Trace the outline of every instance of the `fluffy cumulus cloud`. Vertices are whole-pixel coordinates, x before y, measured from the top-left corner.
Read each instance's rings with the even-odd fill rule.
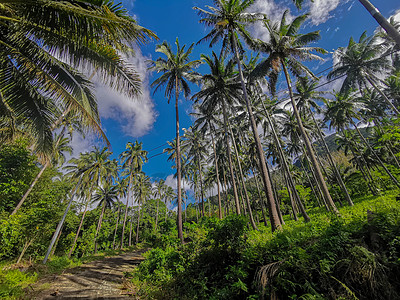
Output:
[[[173,177],[175,176],[172,174],[165,179],[165,183],[166,185],[172,187],[175,191],[177,188],[177,179]],[[187,191],[191,189],[189,184],[186,180],[182,179],[181,184],[183,189]]]
[[[273,0],[256,0],[251,7],[251,12],[264,13],[271,21],[275,22],[281,19],[283,12],[288,8],[284,5],[278,4]],[[253,26],[251,30],[254,37],[264,40],[268,40],[269,36],[268,32],[262,24],[258,22],[257,24]],[[288,20],[292,20],[292,17],[289,13]]]
[[[144,135],[150,131],[155,121],[156,115],[154,109],[154,105],[152,100],[150,94],[146,64],[145,62],[148,58],[144,57],[141,52],[137,49],[135,57],[131,58],[129,62],[134,66],[142,81],[142,92],[137,99],[130,98],[125,95],[110,89],[110,88],[99,83],[96,84],[96,95],[98,99],[98,105],[101,118],[111,119],[115,120],[119,123],[124,134],[134,137],[139,137]]]
[[[309,9],[311,21],[314,25],[318,25],[325,22],[330,18],[332,17],[331,12],[337,8],[340,2],[340,0],[314,0],[312,3],[310,0]]]

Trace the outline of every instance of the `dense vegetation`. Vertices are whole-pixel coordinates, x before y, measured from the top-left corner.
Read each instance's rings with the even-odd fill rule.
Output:
[[[398,201],[400,173],[400,132],[399,128],[400,82],[400,46],[392,36],[379,29],[369,37],[366,32],[335,51],[337,62],[330,69],[327,81],[343,80],[339,91],[325,91],[310,66],[328,52],[315,44],[320,37],[319,31],[307,32],[301,30],[308,14],[289,17],[288,9],[277,21],[258,13],[249,13],[253,0],[216,0],[213,7],[195,7],[201,22],[210,29],[199,43],[208,42],[213,51],[191,60],[194,44],[187,47],[176,40],[176,50],[166,41],[156,46],[157,58],[149,63],[149,70],[158,72],[151,86],[156,90],[163,90],[168,102],[175,97],[176,137],[164,150],[175,163],[177,187],[168,186],[164,180],[151,178],[142,171],[149,158],[140,141],[128,142],[122,154],[112,153],[108,147],[95,147],[66,161],[64,156],[71,153],[71,133],[95,131],[108,143],[101,125],[92,79],[96,75],[103,83],[136,98],[140,90],[140,78],[127,59],[137,45],[157,38],[153,32],[138,25],[123,7],[107,0],[0,2],[0,160],[0,298],[24,297],[25,289],[40,277],[80,263],[92,255],[139,247],[150,247],[145,260],[130,276],[144,298],[169,299],[394,299],[400,298],[400,205]],[[179,127],[179,96],[193,100],[193,124],[182,133]],[[268,40],[254,39],[246,28],[258,22],[270,36]],[[279,96],[276,90],[278,80],[286,84],[288,98]],[[202,63],[207,71],[202,74],[194,70]],[[398,31],[400,24],[391,19],[389,25]],[[183,181],[191,186],[193,194],[183,188]],[[336,133],[325,138],[326,127]],[[294,1],[299,8],[302,1]]]

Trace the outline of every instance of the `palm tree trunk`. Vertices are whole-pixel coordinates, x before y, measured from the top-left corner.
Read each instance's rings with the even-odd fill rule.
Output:
[[[225,132],[226,146],[228,157],[228,161],[229,167],[232,183],[232,189],[233,189],[235,205],[236,209],[236,213],[239,215],[241,214],[239,201],[238,196],[238,194],[235,180],[234,175],[232,160],[230,147],[229,140],[228,130],[227,119],[226,111],[225,107],[225,103],[224,102],[222,103],[223,111],[224,126]]]
[[[11,216],[15,214],[20,208],[38,181],[44,172],[50,165],[50,161],[47,161],[35,178],[28,189],[25,193],[20,201],[11,214]]]
[[[254,169],[252,169],[252,173],[254,174],[254,177],[258,194],[261,207],[262,211],[262,213],[264,220],[264,225],[267,226],[268,226],[267,217],[265,212],[264,201],[262,196],[261,193],[258,181],[257,175],[254,171]]]
[[[54,233],[51,241],[44,259],[42,264],[46,264],[50,254],[58,235],[60,232],[65,220],[66,216],[69,211],[70,207],[72,203],[77,189],[81,182],[81,178],[78,183],[74,189],[70,198],[70,200],[64,212],[63,216],[58,225]]]
[[[272,131],[274,140],[278,149],[278,153],[279,153],[282,164],[284,168],[284,172],[286,175],[286,181],[289,185],[288,186],[288,192],[290,188],[291,189],[298,204],[305,222],[309,222],[311,220],[307,213],[301,200],[295,185],[293,178],[286,160],[286,158],[281,145],[278,137],[273,123],[270,117],[269,113],[266,109],[264,104],[263,101],[261,101],[265,112],[267,117],[268,122]],[[292,202],[292,194],[290,194],[291,200]],[[297,221],[297,216],[295,218]]]
[[[387,168],[380,158],[373,149],[368,142],[361,133],[360,131],[353,120],[351,120],[351,123],[355,128],[359,136],[360,136],[364,143],[366,145],[376,158],[382,167],[389,176],[395,185],[400,188],[400,184],[396,178],[393,175]]]
[[[373,79],[368,76],[366,76],[366,77],[368,81],[378,93],[382,96],[385,101],[392,109],[396,114],[398,116],[400,116],[400,112],[394,105],[387,97],[385,93],[377,86]]]
[[[216,149],[215,145],[214,136],[212,132],[211,133],[212,143],[213,147],[214,157],[216,171],[217,183],[218,202],[218,211],[219,209],[218,215],[219,219],[222,219],[222,207],[221,200],[220,187],[220,183],[218,166]]]
[[[309,108],[312,118],[317,129],[318,134],[321,140],[328,157],[331,166],[334,170],[335,175],[340,187],[342,191],[345,196],[346,200],[350,206],[354,205],[349,194],[347,189],[339,172],[334,162],[328,147],[324,138],[322,134],[322,132],[317,122],[313,113],[310,108]]]
[[[121,242],[120,249],[123,249],[124,243],[124,236],[125,228],[127,217],[129,202],[130,195],[132,186],[132,173],[130,173],[130,177],[129,182],[128,191],[126,203],[126,207],[125,209],[123,225],[121,237]]]
[[[156,215],[155,226],[155,232],[157,232],[158,219],[159,209],[159,203],[160,199],[157,199]]]
[[[139,201],[138,206],[138,217],[137,222],[136,237],[136,244],[138,244],[139,238],[139,228],[140,224],[141,210],[141,202],[143,201]]]
[[[113,251],[115,248],[115,244],[117,232],[119,221],[120,214],[120,210],[121,206],[119,200],[118,201],[118,210],[116,222],[116,226],[115,227],[113,240],[112,247]]]
[[[80,231],[82,227],[83,223],[88,207],[91,198],[91,194],[92,192],[90,189],[90,192],[89,197],[85,206],[85,208],[82,216],[81,219],[78,229],[76,234],[71,248],[68,254],[68,258],[70,258],[75,248]]]
[[[240,160],[236,144],[230,124],[228,123],[229,128],[232,139],[233,144],[236,157],[238,163],[240,179],[242,183],[243,193],[244,191],[246,203],[251,225],[254,230],[258,230],[254,220],[252,211],[249,198],[248,195],[242,169]]]
[[[181,183],[181,164],[180,143],[179,120],[178,99],[179,95],[178,82],[178,78],[176,74],[175,81],[175,100],[176,122],[176,156],[177,178],[177,205],[178,203],[177,212],[177,221],[178,237],[183,244],[183,237],[182,214],[182,206]]]
[[[101,213],[96,230],[94,240],[95,247],[94,252],[96,255],[97,251],[97,236],[100,230],[102,225],[103,217],[106,205],[106,201],[104,199],[104,202],[102,206],[102,210]]]
[[[202,174],[202,170],[200,160],[199,158],[198,160],[199,173],[200,187],[201,200],[202,212],[202,216],[205,216],[205,211],[204,196],[203,183]]]
[[[264,153],[258,133],[251,105],[248,96],[246,86],[244,80],[240,59],[235,38],[233,32],[231,32],[236,59],[238,67],[239,76],[241,83],[244,98],[249,116],[250,122],[254,136],[257,148],[257,151],[264,187],[267,198],[268,207],[270,219],[271,227],[272,231],[281,228],[282,225],[278,215],[278,213],[272,190],[271,182],[269,177],[265,159]]]
[[[31,239],[27,240],[24,246],[22,251],[21,252],[21,253],[16,262],[16,264],[19,264],[23,257],[25,253],[29,247],[35,239],[37,235],[36,233]]]
[[[332,199],[327,186],[320,169],[316,158],[310,142],[303,126],[302,121],[295,102],[293,95],[290,79],[288,71],[284,62],[281,63],[284,72],[288,87],[289,93],[291,100],[293,111],[296,117],[299,128],[309,156],[315,171],[317,179],[320,185],[323,195],[331,209],[335,214],[339,215],[339,212],[337,208]]]
[[[370,1],[366,0],[359,0],[360,2],[369,12],[375,19],[378,23],[387,33],[396,43],[399,47],[400,45],[400,34],[387,20],[379,11],[379,10],[370,3]]]

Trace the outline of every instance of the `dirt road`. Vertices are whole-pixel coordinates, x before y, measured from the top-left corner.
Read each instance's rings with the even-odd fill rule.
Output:
[[[45,284],[46,289],[41,291],[39,295],[32,296],[32,299],[42,300],[59,299],[124,299],[131,298],[128,296],[134,296],[128,290],[123,290],[124,272],[130,271],[138,265],[144,258],[140,255],[145,251],[139,251],[131,253],[125,253],[118,256],[108,257],[104,259],[86,264],[79,267],[67,270],[51,279],[40,283]],[[47,286],[50,283],[50,287]]]

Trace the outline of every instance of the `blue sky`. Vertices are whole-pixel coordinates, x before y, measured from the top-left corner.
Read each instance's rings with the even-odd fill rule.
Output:
[[[174,41],[178,37],[181,45],[195,43],[207,33],[208,29],[198,23],[199,18],[192,8],[198,6],[203,8],[207,5],[212,5],[212,1],[190,0],[124,0],[123,4],[137,20],[139,24],[156,32],[160,40],[141,47],[136,54],[136,58],[130,60],[137,68],[143,79],[143,92],[140,99],[134,100],[129,99],[102,86],[97,85],[96,93],[99,100],[99,108],[106,134],[111,142],[115,157],[124,150],[127,142],[137,140],[143,142],[144,150],[150,150],[162,145],[175,137],[175,112],[173,101],[168,105],[162,90],[154,94],[149,85],[158,75],[146,73],[146,60],[155,60],[159,54],[155,52],[155,46],[165,40],[175,48]],[[357,0],[316,0],[312,3],[306,0],[303,10],[299,12],[293,6],[291,1],[256,0],[251,10],[266,13],[272,19],[278,19],[286,8],[290,8],[292,15],[309,12],[310,16],[302,30],[307,31],[321,30],[321,39],[316,45],[332,52],[339,47],[347,45],[350,35],[357,39],[365,29],[371,35],[378,25]],[[167,154],[151,158],[143,168],[146,174],[154,178],[166,178],[175,172],[171,169],[172,163],[167,162]],[[400,12],[400,1],[396,0],[376,1],[372,1],[386,18]],[[186,128],[190,126],[192,121],[188,114],[191,110],[192,102],[184,100],[182,95],[180,101],[180,114],[181,128]],[[89,135],[86,140],[78,137],[74,137],[73,144],[75,157],[80,152],[89,150],[96,140]],[[326,62],[310,65],[317,72],[332,66],[332,54],[324,56]],[[199,59],[201,53],[210,54],[211,50],[208,45],[204,44],[195,47],[191,59]],[[266,38],[265,33],[258,28],[253,28],[252,33],[258,37]],[[162,147],[149,152],[149,157],[162,152]],[[198,88],[193,86],[192,92],[196,92]],[[334,87],[334,83],[326,88]],[[202,72],[203,68],[198,69]]]

